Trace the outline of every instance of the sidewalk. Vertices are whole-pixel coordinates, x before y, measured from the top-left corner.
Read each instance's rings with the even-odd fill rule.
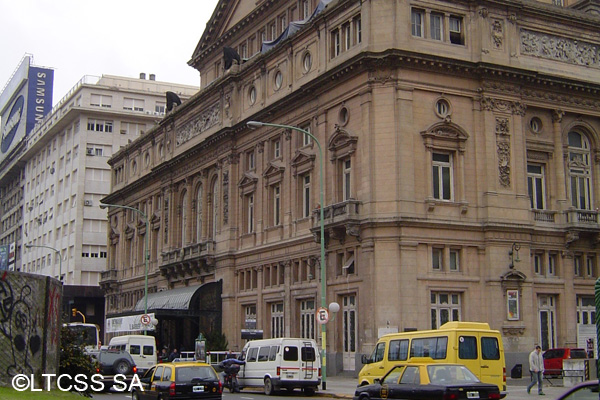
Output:
[[[528,377],[521,379],[507,379],[507,395],[505,399],[510,400],[520,400],[542,398],[550,400],[555,399],[568,389],[561,386],[552,386],[545,379],[543,385],[543,390],[546,396],[539,397],[537,394],[537,386],[532,389],[531,394],[527,394],[526,387],[530,381]],[[326,383],[326,390],[323,390],[321,385],[316,395],[322,397],[345,398],[352,398],[357,384],[357,378],[348,376],[328,376]],[[559,381],[553,383],[557,385]]]

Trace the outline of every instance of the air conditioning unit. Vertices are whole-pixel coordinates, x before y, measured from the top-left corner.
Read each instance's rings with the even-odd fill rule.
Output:
[[[87,148],[86,150],[86,154],[92,156],[94,155],[94,149],[92,148]]]
[[[93,206],[93,204],[92,200],[84,200],[84,206]]]

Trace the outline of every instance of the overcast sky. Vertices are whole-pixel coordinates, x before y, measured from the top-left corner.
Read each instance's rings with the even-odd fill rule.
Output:
[[[217,3],[217,0],[59,0],[0,0],[0,93],[26,53],[33,54],[33,65],[54,68],[54,83],[53,104],[57,103],[84,75],[114,75],[138,78],[140,73],[155,74],[158,81],[195,85],[199,85],[199,72],[187,65]]]

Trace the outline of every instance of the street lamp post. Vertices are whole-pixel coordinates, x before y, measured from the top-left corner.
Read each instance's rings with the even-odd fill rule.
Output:
[[[128,209],[136,212],[140,214],[144,221],[146,226],[144,245],[145,272],[144,300],[144,315],[148,315],[148,284],[149,262],[149,250],[148,237],[150,233],[149,221],[145,213],[138,209],[133,207],[122,205],[104,203],[100,205],[101,210],[110,207]],[[147,329],[144,329],[144,335],[147,335]]]
[[[325,256],[324,214],[323,178],[323,160],[321,144],[316,137],[309,132],[303,129],[294,126],[253,121],[248,121],[247,126],[251,128],[256,128],[264,126],[278,127],[279,128],[294,130],[309,136],[317,144],[319,155],[320,193],[320,251],[321,283],[321,305],[323,308],[327,308],[326,297],[326,279]],[[322,350],[321,354],[322,360],[322,389],[326,391],[326,323],[321,324],[322,340]]]
[[[62,284],[63,280],[62,273],[62,256],[59,250],[50,246],[42,245],[25,244],[26,249],[27,248],[45,248],[54,251],[59,257],[59,280]]]

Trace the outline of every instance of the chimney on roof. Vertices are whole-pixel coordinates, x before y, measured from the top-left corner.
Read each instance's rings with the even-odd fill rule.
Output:
[[[141,74],[140,72],[139,78],[143,80],[147,79],[146,78],[146,74],[142,72]]]
[[[154,81],[156,80],[156,75],[154,74],[149,74],[149,80]]]

